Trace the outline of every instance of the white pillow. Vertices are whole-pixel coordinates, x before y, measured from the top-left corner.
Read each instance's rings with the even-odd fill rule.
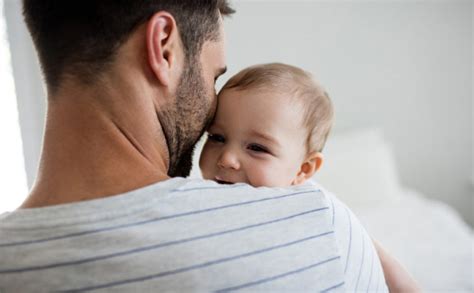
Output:
[[[324,163],[320,171],[314,175],[314,179],[350,206],[361,205],[374,204],[381,201],[395,199],[399,189],[398,179],[396,174],[395,161],[392,151],[389,146],[383,139],[382,132],[378,129],[364,129],[334,135],[329,137],[328,141],[323,151],[325,159]]]

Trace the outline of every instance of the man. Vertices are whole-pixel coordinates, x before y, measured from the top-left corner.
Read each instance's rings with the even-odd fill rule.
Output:
[[[256,290],[381,290],[385,288],[377,257],[365,232],[348,210],[339,203],[329,202],[321,191],[305,189],[255,189],[245,185],[222,186],[208,181],[177,178],[189,174],[194,146],[213,116],[216,107],[215,80],[226,71],[222,17],[234,12],[225,0],[179,1],[166,0],[98,1],[24,0],[24,16],[38,52],[48,91],[48,108],[42,156],[36,182],[21,208],[0,218],[0,292],[113,290],[124,291],[229,291],[241,289]]]

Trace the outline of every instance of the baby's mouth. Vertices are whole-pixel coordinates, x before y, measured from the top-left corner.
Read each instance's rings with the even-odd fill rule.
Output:
[[[216,176],[215,179],[216,182],[220,184],[234,184],[234,182],[227,181],[222,179],[220,176]]]
[[[230,182],[222,180],[216,180],[217,183],[222,184],[235,184],[232,182]]]

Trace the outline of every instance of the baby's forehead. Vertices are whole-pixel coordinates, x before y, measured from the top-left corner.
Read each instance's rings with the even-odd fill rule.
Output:
[[[276,97],[283,98],[281,97],[287,98],[289,102],[295,100],[294,90],[290,90],[286,88],[269,84],[270,85],[262,85],[243,88],[239,87],[229,88],[224,88],[219,91],[218,97],[240,95],[240,96],[245,95],[246,97],[250,97],[255,98],[255,102],[263,98],[267,98]]]
[[[273,92],[277,90],[270,87],[256,86],[252,86],[254,87],[234,87],[228,88],[224,87],[219,91],[218,96],[226,95],[234,93],[250,93],[259,94]]]
[[[281,111],[283,110],[287,112],[297,112],[300,116],[304,111],[304,104],[302,100],[297,98],[292,91],[281,89],[280,87],[271,86],[267,87],[256,87],[241,89],[237,88],[223,89],[218,93],[218,107],[226,106],[231,107],[240,102],[239,99],[244,99],[244,104],[248,107],[256,107],[260,106],[272,108],[277,108]],[[236,111],[243,110],[237,108],[234,110]]]
[[[281,127],[281,126],[288,127],[295,123],[288,123],[289,120],[296,123],[295,127],[300,128],[303,126],[302,120],[304,109],[301,103],[295,102],[296,100],[290,93],[274,88],[269,88],[265,89],[259,88],[249,88],[241,90],[233,88],[234,89],[225,89],[220,92],[217,115],[216,119],[225,123],[231,119],[237,121],[244,119],[249,120],[245,122],[252,122],[254,127],[262,126],[272,128],[276,126]]]

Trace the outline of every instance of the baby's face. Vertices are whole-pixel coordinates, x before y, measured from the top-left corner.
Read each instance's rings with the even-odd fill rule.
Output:
[[[223,183],[231,183],[244,182],[254,186],[289,186],[297,183],[296,179],[306,155],[306,143],[307,131],[302,125],[302,110],[301,106],[282,94],[270,91],[244,90],[232,90],[225,90],[219,94],[217,112],[213,123],[208,130],[208,138],[203,149],[200,159],[200,166],[204,179],[208,179]]]

